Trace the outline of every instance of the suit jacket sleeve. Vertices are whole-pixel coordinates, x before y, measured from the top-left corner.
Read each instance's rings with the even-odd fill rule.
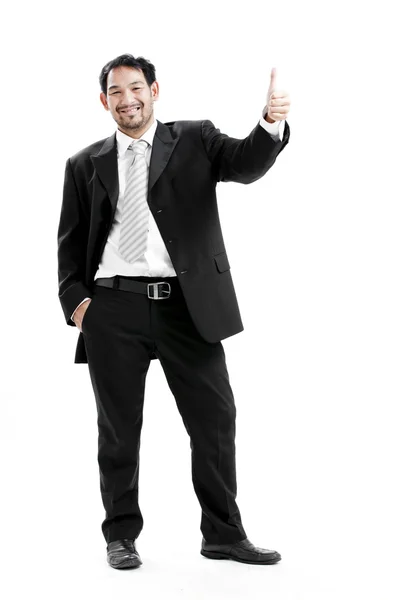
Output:
[[[66,163],[62,204],[58,232],[58,267],[59,297],[64,313],[67,325],[76,326],[70,317],[80,302],[86,297],[92,297],[90,291],[85,284],[85,265],[89,225],[83,213],[78,191],[74,177],[70,158]]]
[[[247,184],[254,182],[263,176],[273,165],[278,155],[288,143],[290,132],[289,126],[286,120],[283,139],[279,140],[272,136],[258,123],[248,136],[242,139],[233,138],[220,132],[210,120],[203,120],[201,126],[201,133],[203,143],[217,181],[229,181]]]

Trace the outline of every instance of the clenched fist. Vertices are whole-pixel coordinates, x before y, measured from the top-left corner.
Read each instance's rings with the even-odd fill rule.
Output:
[[[81,333],[82,331],[82,322],[86,311],[92,299],[87,299],[89,300],[84,301],[76,310],[73,317],[73,321],[76,325]]]

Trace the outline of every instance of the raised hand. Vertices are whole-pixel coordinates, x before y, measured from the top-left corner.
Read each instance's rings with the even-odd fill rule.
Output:
[[[284,90],[278,90],[276,80],[277,79],[276,68],[272,68],[270,78],[270,83],[267,94],[267,101],[268,111],[264,118],[271,123],[276,121],[285,120],[290,109],[291,101],[289,94]]]

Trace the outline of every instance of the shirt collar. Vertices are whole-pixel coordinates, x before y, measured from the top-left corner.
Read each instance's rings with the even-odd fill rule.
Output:
[[[145,140],[151,147],[153,144],[154,136],[158,123],[155,118],[154,121],[148,130],[139,138],[137,140],[127,135],[118,129],[117,129],[116,133],[117,145],[118,157],[123,157],[129,145],[133,142],[134,143],[140,139]]]

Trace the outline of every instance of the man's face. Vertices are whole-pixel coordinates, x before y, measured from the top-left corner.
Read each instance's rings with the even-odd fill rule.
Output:
[[[120,130],[133,138],[139,138],[151,125],[154,121],[153,103],[158,97],[158,84],[156,81],[149,87],[141,70],[130,67],[122,66],[111,70],[107,79],[107,95],[100,93],[100,99],[105,109],[110,111]]]

